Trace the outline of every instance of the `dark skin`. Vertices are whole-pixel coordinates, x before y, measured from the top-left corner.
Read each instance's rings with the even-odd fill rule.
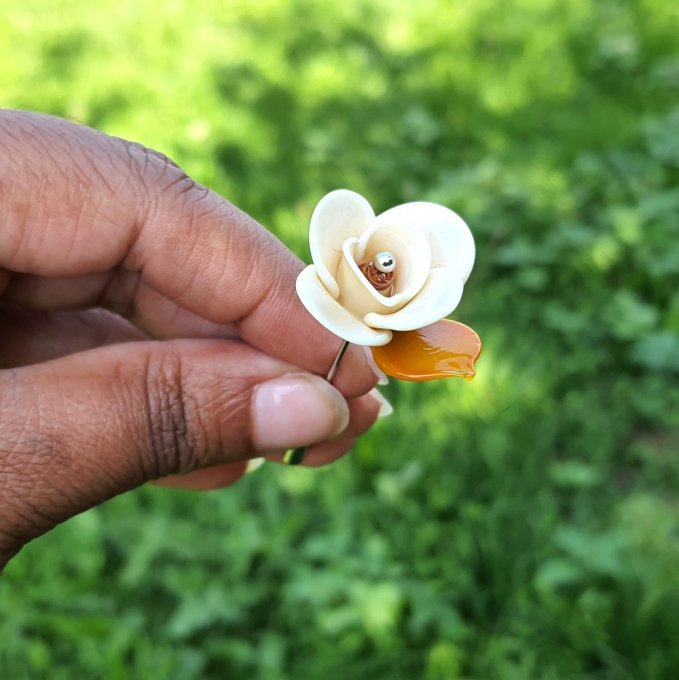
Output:
[[[331,387],[323,380],[341,343],[300,306],[293,284],[303,265],[281,242],[233,205],[194,181],[162,154],[60,119],[26,112],[0,111],[0,569],[25,543],[81,511],[154,479],[166,485],[202,489],[228,486],[243,476],[248,458],[264,455],[278,461],[287,447],[312,443],[304,464],[321,465],[341,457],[376,419],[380,404],[368,393],[377,382],[360,348],[350,348]]]

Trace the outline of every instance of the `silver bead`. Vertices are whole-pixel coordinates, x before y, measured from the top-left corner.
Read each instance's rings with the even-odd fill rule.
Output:
[[[392,273],[395,269],[396,264],[393,254],[387,251],[383,251],[376,254],[373,259],[373,266],[379,271],[383,273]]]

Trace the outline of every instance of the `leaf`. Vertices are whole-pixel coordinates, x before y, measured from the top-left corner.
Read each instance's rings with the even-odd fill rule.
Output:
[[[546,594],[560,589],[578,585],[582,580],[584,576],[584,571],[579,565],[568,559],[557,558],[553,558],[544,562],[538,569],[534,582],[535,586],[540,593]]]
[[[419,382],[448,377],[462,377],[469,381],[476,375],[475,363],[481,352],[482,345],[479,336],[469,327],[458,322],[445,319],[434,324],[412,331],[394,332],[392,341],[386,345],[372,348],[373,356],[378,367],[387,375],[404,380]]]
[[[628,341],[634,340],[650,332],[658,322],[659,316],[658,309],[645,301],[634,291],[626,289],[621,289],[612,296],[609,306],[603,311],[602,318],[609,326],[613,335],[619,340]]]
[[[664,330],[649,335],[637,342],[632,351],[632,357],[635,362],[650,369],[659,370],[679,371],[679,335],[669,330]]]
[[[549,468],[549,474],[550,478],[557,486],[566,488],[581,489],[593,488],[600,485],[604,480],[602,472],[596,466],[576,460],[566,460],[553,463]]]

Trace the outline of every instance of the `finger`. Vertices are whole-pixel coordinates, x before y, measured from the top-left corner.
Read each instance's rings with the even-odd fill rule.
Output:
[[[346,429],[331,441],[311,446],[302,465],[312,467],[326,465],[340,458],[352,448],[358,436],[366,432],[373,424],[383,410],[384,401],[374,389],[369,395],[349,401],[350,419]],[[219,465],[193,471],[183,475],[175,475],[153,481],[154,485],[193,490],[209,490],[231,486],[245,474],[248,465],[246,461],[236,463]],[[282,462],[284,453],[279,452],[266,455],[270,461]]]
[[[327,442],[315,445],[311,447],[307,455],[308,461],[305,457],[304,466],[311,467],[321,467],[332,463],[344,456],[352,450],[356,442],[356,438],[345,439]]]
[[[230,341],[180,340],[115,345],[0,374],[0,551],[6,555],[26,541],[72,515],[149,480],[224,463],[235,462],[269,451],[323,441],[346,428],[350,412],[341,394],[322,379],[271,358],[242,343]]]
[[[232,485],[242,478],[246,471],[248,465],[247,461],[238,461],[240,462],[219,465],[193,471],[183,475],[174,475],[153,481],[153,485],[175,488],[205,491],[227,487]]]
[[[50,313],[0,304],[0,368],[14,368],[47,361],[67,355],[111,344],[142,340],[147,337],[137,328],[124,319],[105,310],[87,310],[76,312],[56,312]]]
[[[190,337],[203,334],[205,322],[233,331],[250,344],[268,354],[322,375],[330,366],[341,342],[313,319],[296,298],[294,282],[303,265],[295,255],[256,222],[211,191],[195,183],[165,157],[147,149],[59,119],[29,113],[0,111],[0,151],[7,160],[0,165],[0,234],[0,268],[15,274],[4,282],[6,297],[18,303],[43,308],[57,303],[61,307],[104,306],[131,319],[143,331],[157,338]],[[349,397],[367,392],[376,382],[361,351],[348,352],[336,379],[337,386]]]
[[[347,427],[339,434],[330,441],[320,443],[310,446],[304,458],[302,465],[316,467],[329,464],[346,454],[353,446],[357,438],[369,430],[379,416],[383,409],[383,399],[376,395],[376,389],[368,394],[348,401],[350,417]],[[284,461],[285,452],[275,452],[266,454],[268,460],[279,463]]]

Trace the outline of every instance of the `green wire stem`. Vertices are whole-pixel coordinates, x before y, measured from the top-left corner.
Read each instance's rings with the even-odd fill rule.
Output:
[[[285,464],[292,465],[298,465],[302,463],[306,455],[309,446],[302,446],[289,450],[284,454],[283,461]],[[339,367],[340,363],[350,344],[348,341],[344,341],[338,352],[328,373],[326,380],[331,383],[335,376]]]

